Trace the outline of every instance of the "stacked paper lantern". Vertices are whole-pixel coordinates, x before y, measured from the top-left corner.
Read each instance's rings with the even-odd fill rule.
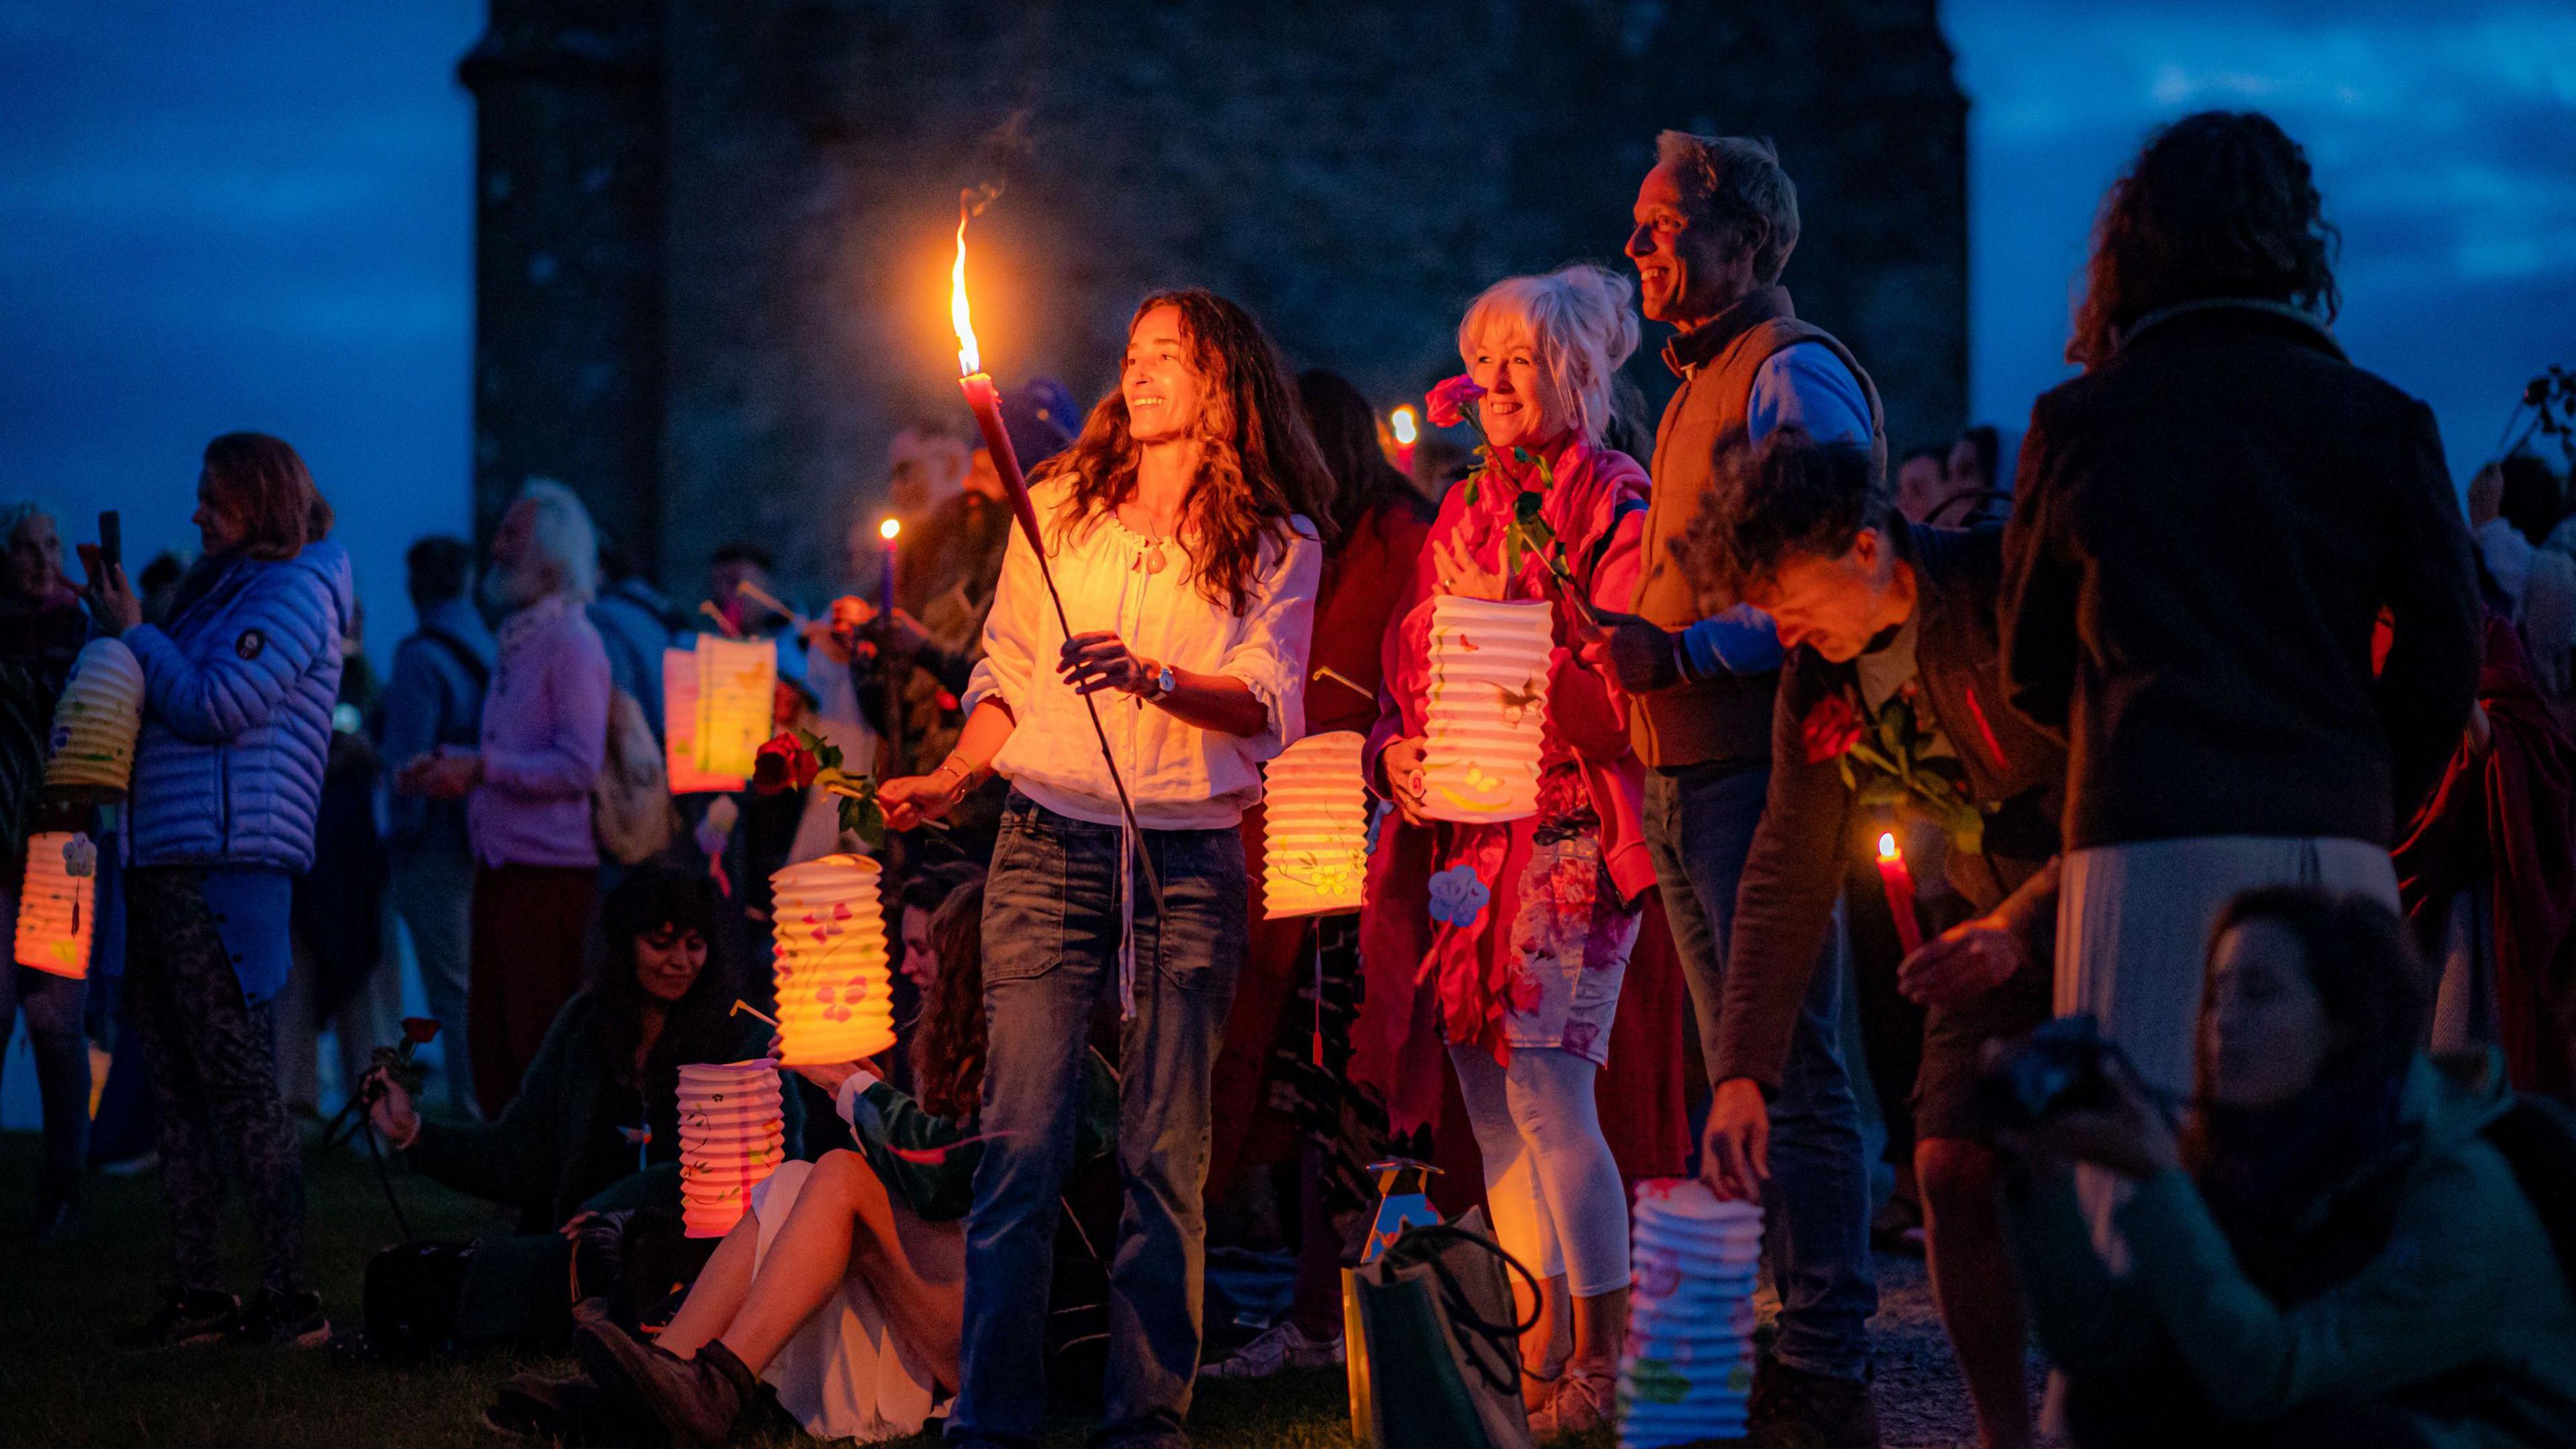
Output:
[[[880,899],[883,871],[880,863],[863,855],[836,854],[786,867],[772,875],[776,984],[784,1063],[791,1065],[822,1065],[856,1061],[887,1050],[894,1043],[889,957]]]
[[[1763,1213],[1757,1204],[1720,1200],[1698,1180],[1661,1179],[1640,1185],[1632,1219],[1634,1277],[1626,1352],[1621,1362],[1619,1392],[1621,1449],[1645,1449],[1745,1436],[1753,1365],[1754,1295]]]
[[[1267,764],[1264,803],[1264,910],[1270,918],[1360,910],[1366,863],[1367,810],[1360,766],[1363,738],[1355,732],[1341,731],[1302,738]]]
[[[694,764],[698,770],[713,775],[747,779],[753,773],[757,751],[771,736],[778,662],[774,645],[764,641],[739,641],[704,634],[696,640],[697,706],[695,715]]]
[[[139,664],[125,643],[111,638],[99,638],[86,645],[78,656],[54,715],[45,781],[48,788],[121,794],[128,789],[146,684]]]
[[[1544,736],[1552,633],[1552,606],[1543,601],[1498,602],[1443,595],[1434,601],[1431,628],[1430,675],[1424,771],[1426,812],[1437,819],[1467,822],[1508,821],[1534,815]]]
[[[683,1065],[679,1070],[678,1105],[683,1211],[686,1234],[691,1237],[720,1237],[730,1231],[748,1208],[751,1190],[770,1175],[783,1159],[783,1121],[781,1083],[773,1062],[765,1059],[733,1063]]]
[[[698,748],[699,682],[700,657],[694,649],[667,649],[663,656],[666,776],[673,795],[708,792],[727,793],[743,790],[748,782],[745,777],[725,775],[700,768]]]
[[[18,964],[64,977],[83,978],[88,972],[93,927],[96,848],[85,834],[47,832],[31,836],[15,928],[14,957]]]

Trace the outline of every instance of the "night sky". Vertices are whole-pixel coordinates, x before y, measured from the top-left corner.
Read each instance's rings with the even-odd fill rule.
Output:
[[[0,495],[46,501],[82,539],[99,507],[124,509],[130,558],[194,539],[185,522],[200,447],[215,432],[247,427],[285,435],[306,454],[356,556],[377,658],[411,622],[400,592],[400,550],[419,533],[468,523],[471,110],[453,66],[480,31],[480,0],[270,0],[257,4],[125,0],[0,0],[0,425],[10,455]],[[2155,121],[2207,106],[2264,107],[2308,144],[2343,237],[2344,340],[2357,360],[2434,402],[2461,478],[2494,444],[2522,381],[2547,363],[2576,359],[2576,17],[2565,7],[2464,3],[2021,5],[1975,0],[1946,10],[1972,117],[1974,401],[1979,414],[2017,431],[2036,392],[2060,378],[2070,288],[2099,191]],[[1626,222],[1604,216],[1605,249]]]

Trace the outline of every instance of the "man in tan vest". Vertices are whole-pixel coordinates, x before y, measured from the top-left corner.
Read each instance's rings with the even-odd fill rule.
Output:
[[[1763,809],[1771,767],[1772,715],[1781,654],[1769,617],[1743,604],[1706,617],[1673,550],[1719,478],[1719,451],[1795,425],[1821,441],[1863,444],[1884,470],[1882,412],[1871,380],[1837,339],[1798,318],[1778,280],[1799,235],[1795,189],[1766,142],[1663,133],[1657,163],[1641,184],[1626,252],[1639,271],[1644,315],[1676,328],[1662,355],[1681,381],[1657,428],[1638,615],[1617,620],[1602,643],[1630,699],[1633,743],[1647,766],[1645,834],[1686,971],[1702,1043],[1717,1043],[1726,948],[1739,880]],[[1768,1251],[1783,1300],[1774,1357],[1757,1369],[1751,1407],[1753,1442],[1873,1449],[1879,1439],[1869,1395],[1868,1319],[1877,1309],[1867,1234],[1869,1191],[1856,1105],[1839,1043],[1842,968],[1837,930],[1805,998],[1758,1161],[1767,1173]]]

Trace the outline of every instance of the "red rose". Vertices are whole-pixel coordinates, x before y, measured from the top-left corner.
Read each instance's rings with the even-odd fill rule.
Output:
[[[1806,763],[1815,764],[1840,757],[1857,742],[1864,728],[1858,710],[1847,694],[1837,691],[1819,702],[1810,710],[1802,724]]]
[[[403,1034],[406,1041],[414,1045],[427,1044],[436,1038],[440,1030],[440,1022],[430,1018],[407,1018],[402,1019]]]
[[[1486,390],[1464,374],[1445,380],[1434,387],[1426,397],[1427,416],[1433,426],[1444,428],[1458,426],[1465,418],[1464,408],[1484,395]]]
[[[757,794],[772,795],[791,789],[802,789],[814,783],[821,767],[819,756],[794,733],[780,734],[762,745],[757,753],[752,785]]]

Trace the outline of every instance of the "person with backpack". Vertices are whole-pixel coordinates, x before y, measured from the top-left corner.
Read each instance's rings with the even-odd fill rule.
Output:
[[[439,749],[408,762],[396,776],[396,790],[438,801],[465,801],[474,872],[469,941],[468,1036],[477,1102],[485,1118],[497,1118],[514,1094],[554,1018],[582,980],[585,940],[600,885],[601,852],[594,829],[593,794],[608,757],[613,687],[606,648],[582,607],[594,591],[597,553],[591,522],[580,500],[562,485],[536,479],[503,515],[491,546],[493,570],[483,590],[507,615],[498,632],[496,660],[474,750]]]
[[[2040,1344],[2066,1378],[2067,1426],[2080,1449],[2179,1444],[2303,1449],[2527,1449],[2576,1443],[2576,1301],[2570,1294],[2569,1173],[2576,1151],[2562,1108],[2509,1092],[2493,1052],[2429,1059],[2418,1050],[2424,1011],[2413,944],[2397,915],[2367,895],[2276,885],[2241,894],[2224,908],[2210,940],[2198,1026],[2195,1110],[2179,1132],[2124,1055],[2107,1047],[2064,1076],[2033,1045],[2005,1074],[2023,1089],[2079,1084],[2004,1142],[2020,1156],[2006,1193],[2015,1247]],[[2113,1217],[2130,1261],[2117,1276],[2098,1253],[2063,1163],[2089,1162],[2135,1185]]]
[[[492,636],[472,602],[474,571],[471,546],[461,538],[436,534],[416,541],[405,554],[408,590],[419,623],[396,647],[377,725],[380,756],[399,765],[443,749],[470,750],[479,742],[482,711],[497,651]],[[460,801],[437,801],[396,789],[391,795],[387,838],[392,906],[410,934],[430,1012],[441,1023],[448,1108],[462,1119],[475,1116],[467,1060],[468,943],[473,867],[465,807]]]

